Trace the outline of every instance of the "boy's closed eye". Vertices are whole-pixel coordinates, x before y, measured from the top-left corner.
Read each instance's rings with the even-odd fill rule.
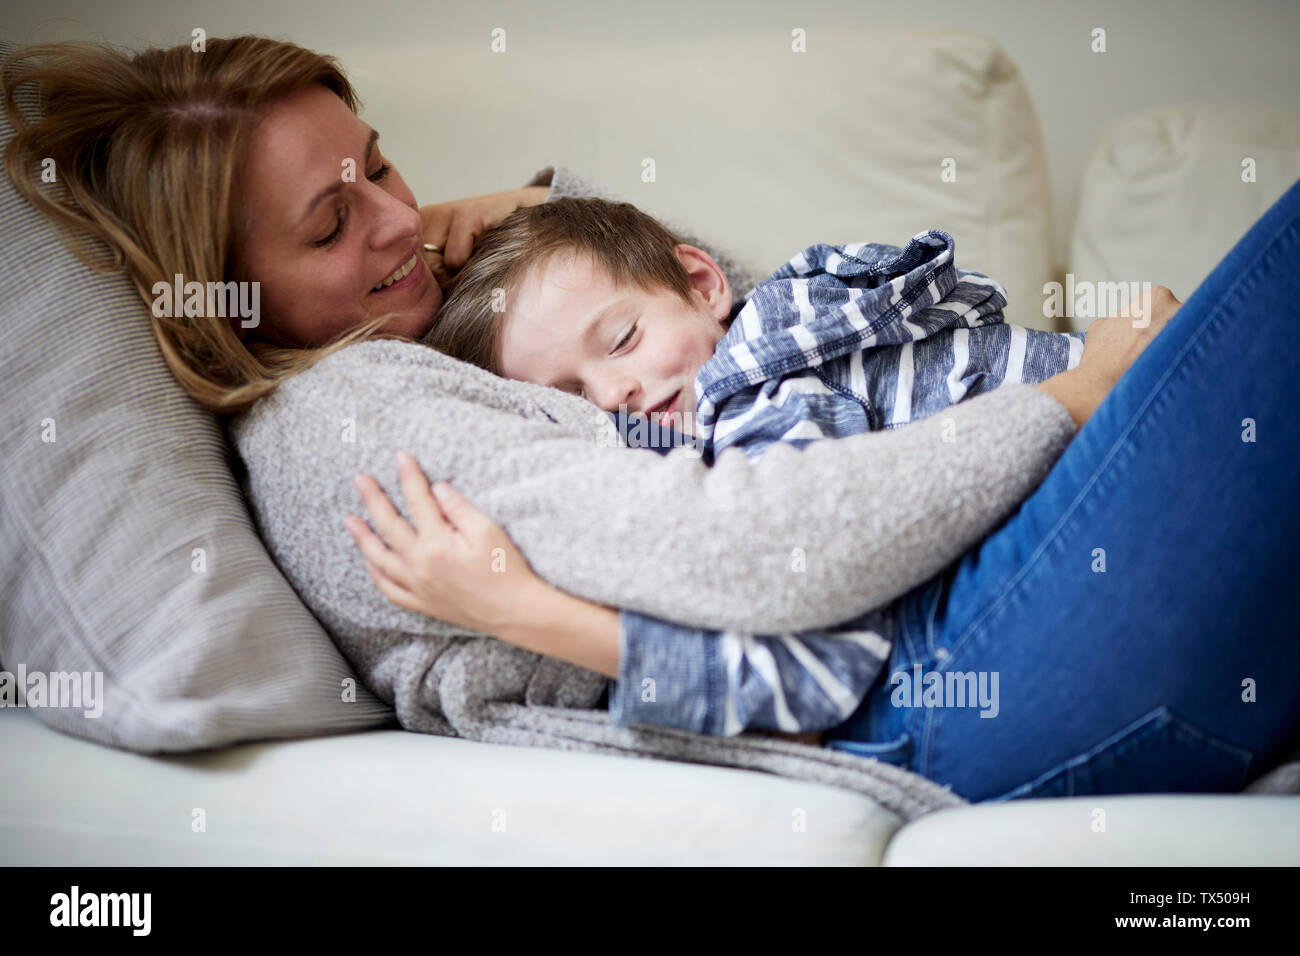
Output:
[[[638,318],[630,327],[621,339],[616,343],[614,351],[617,352],[625,345],[630,342],[633,337],[638,330],[640,321]]]
[[[611,356],[625,349],[629,351],[636,345],[633,341],[640,327],[640,318],[632,323],[615,344]],[[564,390],[586,400],[590,400],[581,384],[575,383],[568,386]]]

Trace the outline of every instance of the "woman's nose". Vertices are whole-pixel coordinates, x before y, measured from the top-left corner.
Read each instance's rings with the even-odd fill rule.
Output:
[[[378,249],[386,248],[395,241],[408,238],[414,239],[420,235],[420,220],[418,211],[378,186],[372,200],[377,223],[373,235],[372,244]]]

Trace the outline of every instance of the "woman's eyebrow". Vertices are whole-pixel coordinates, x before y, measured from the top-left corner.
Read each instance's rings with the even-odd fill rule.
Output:
[[[312,198],[306,206],[300,218],[300,222],[306,220],[315,208],[322,200],[340,190],[345,183],[341,177],[331,185],[323,189]],[[368,166],[376,144],[379,138],[379,133],[371,128],[364,154],[363,166]]]

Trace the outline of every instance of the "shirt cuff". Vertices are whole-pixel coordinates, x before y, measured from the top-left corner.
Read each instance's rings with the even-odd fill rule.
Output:
[[[613,725],[623,727],[640,724],[671,727],[701,734],[717,733],[714,725],[720,723],[713,698],[720,691],[715,676],[719,673],[718,643],[716,633],[681,627],[623,609],[620,613],[620,660],[618,677],[610,692],[609,712]]]

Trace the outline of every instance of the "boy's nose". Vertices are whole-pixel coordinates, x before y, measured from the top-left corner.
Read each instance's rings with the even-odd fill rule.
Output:
[[[634,412],[639,411],[633,401],[640,391],[639,384],[634,380],[626,378],[612,379],[601,386],[600,404],[603,409],[614,412],[625,406],[628,412]]]

